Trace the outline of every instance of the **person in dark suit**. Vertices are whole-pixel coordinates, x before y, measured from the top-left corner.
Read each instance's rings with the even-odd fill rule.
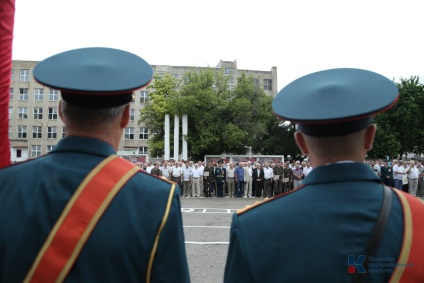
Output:
[[[122,133],[129,120],[130,106],[134,91],[146,85],[151,81],[153,72],[149,64],[139,57],[126,51],[108,48],[83,48],[60,53],[37,64],[33,72],[35,79],[44,86],[61,91],[62,99],[59,104],[59,112],[66,128],[66,137],[61,140],[52,152],[44,156],[0,170],[0,278],[2,282],[124,282],[190,282],[186,256],[178,185],[143,172],[139,167],[116,155]]]
[[[392,107],[398,99],[398,88],[393,81],[373,72],[357,69],[344,68],[321,71],[304,76],[290,83],[277,94],[272,105],[274,113],[283,119],[297,124],[296,142],[303,155],[307,155],[313,168],[298,189],[241,210],[234,214],[230,232],[230,243],[223,282],[421,282],[424,277],[424,240],[424,204],[417,198],[384,185],[377,174],[363,161],[365,155],[372,148],[377,126],[371,122],[374,115]]]
[[[260,198],[262,193],[264,180],[264,172],[262,168],[261,167],[260,163],[256,163],[256,167],[252,172],[253,187],[255,192],[256,197]]]

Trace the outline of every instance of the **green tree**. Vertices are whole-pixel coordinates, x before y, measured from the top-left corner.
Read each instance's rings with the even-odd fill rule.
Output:
[[[170,99],[177,96],[178,82],[174,77],[169,74],[165,74],[163,77],[155,76],[153,83],[149,86],[148,90],[155,89],[149,93],[149,99],[145,106],[141,111],[141,117],[139,123],[144,123],[152,134],[148,142],[149,152],[151,156],[162,156],[164,147],[164,118],[166,114],[170,114],[172,111],[172,105],[169,103]]]
[[[422,126],[424,122],[424,86],[419,81],[419,77],[414,76],[408,79],[403,79],[398,83],[399,93],[399,97],[398,101],[393,108],[384,113],[378,115],[375,120],[378,126],[376,139],[374,144],[374,148],[369,154],[374,157],[384,157],[387,155],[396,157],[408,153],[420,153],[424,152],[424,145],[422,141],[424,140],[424,127]]]

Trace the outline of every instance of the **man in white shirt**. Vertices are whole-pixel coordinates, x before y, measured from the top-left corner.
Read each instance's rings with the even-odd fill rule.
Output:
[[[264,198],[268,198],[271,197],[271,182],[274,174],[273,173],[273,169],[270,167],[268,162],[265,162],[263,170],[264,172]]]
[[[172,181],[173,181],[180,185],[181,179],[181,175],[183,174],[182,167],[181,167],[179,162],[177,160],[174,165],[174,167],[172,167],[171,176],[172,174]]]
[[[419,170],[416,165],[415,167],[415,162],[411,160],[410,162],[410,166],[407,168],[405,173],[408,174],[408,179],[409,193],[414,196],[417,196],[418,181],[419,175]]]
[[[154,168],[154,164],[153,166],[152,164],[149,160],[149,162],[147,162],[146,172],[149,174],[151,174],[151,170]]]
[[[197,163],[194,163],[194,167],[192,170],[192,184],[193,196],[196,197],[201,197],[200,184],[200,179],[202,176],[202,170],[200,169],[199,168]]]
[[[313,168],[310,166],[310,162],[306,162],[306,165],[303,169],[304,178],[306,178],[307,175],[311,172]]]
[[[188,166],[184,166],[183,171],[183,195],[184,197],[188,197],[193,196],[192,193],[191,183],[192,169]]]
[[[403,183],[402,185],[403,174],[404,176],[405,174],[405,169],[403,166],[403,161],[398,159],[397,164],[396,163],[393,167],[393,175],[394,187],[400,190],[402,190]]]

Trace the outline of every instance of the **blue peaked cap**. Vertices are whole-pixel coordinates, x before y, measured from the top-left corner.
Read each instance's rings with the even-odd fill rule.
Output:
[[[286,86],[277,94],[272,103],[273,111],[279,118],[296,123],[300,131],[310,136],[339,136],[355,132],[365,128],[371,123],[374,115],[390,108],[397,102],[399,92],[395,83],[382,75],[370,71],[350,68],[341,68],[321,71],[310,74],[297,79]]]
[[[84,48],[67,51],[50,57],[38,63],[33,72],[35,80],[41,84],[61,91],[62,97],[65,101],[82,107],[95,108],[109,107],[122,105],[132,100],[132,92],[147,85],[152,79],[153,71],[150,65],[143,59],[136,55],[126,51],[111,48],[99,47],[94,47],[90,48]]]

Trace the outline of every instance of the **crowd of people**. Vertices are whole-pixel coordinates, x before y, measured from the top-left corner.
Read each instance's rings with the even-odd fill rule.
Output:
[[[393,187],[408,193],[414,196],[424,196],[424,185],[423,181],[424,171],[424,167],[421,161],[417,161],[413,160],[407,161],[399,159],[399,160],[396,159],[391,162],[387,162],[380,159],[376,160],[366,161],[369,166],[373,169],[380,178],[385,185]]]
[[[301,185],[303,179],[312,171],[312,167],[308,161],[266,162],[262,163],[258,162],[245,161],[236,163],[232,162],[226,163],[221,160],[217,162],[208,161],[206,165],[203,161],[196,162],[190,161],[173,161],[155,162],[137,163],[145,172],[166,179],[174,181],[181,186],[181,197],[210,197],[214,196],[231,198],[235,197],[242,198],[269,198],[297,188]]]

